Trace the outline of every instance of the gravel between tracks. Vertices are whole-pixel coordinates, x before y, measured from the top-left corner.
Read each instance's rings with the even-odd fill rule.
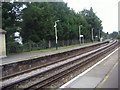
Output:
[[[18,80],[23,79],[29,76],[39,73],[52,68],[56,66],[61,65],[64,63],[66,63],[72,61],[74,59],[76,59],[80,57],[81,56],[76,56],[76,57],[69,59],[68,59],[64,61],[53,64],[42,68],[38,69],[35,70],[27,73],[25,73],[21,75],[16,76],[12,78],[5,80],[2,81],[2,84],[3,86],[8,84],[11,83],[12,83]],[[98,48],[104,46],[102,45],[98,46],[100,47],[96,47]],[[96,48],[95,47],[95,49],[96,49]]]
[[[92,62],[87,64],[88,65],[83,66],[75,71],[71,73],[67,76],[64,77],[60,79],[54,83],[53,83],[47,87],[44,88],[53,88],[51,89],[56,90],[56,88],[58,88],[72,79],[86,70],[92,66],[96,63],[101,60],[106,56],[116,49],[118,47],[115,48],[109,52],[100,57],[96,59]]]
[[[68,60],[62,61],[62,62],[59,62],[52,65],[49,65],[49,66],[44,67],[40,69],[35,70],[28,73],[27,74],[22,74],[22,75],[17,76],[13,78],[10,78],[11,79],[5,80],[5,81],[4,80],[2,84],[3,84],[3,86],[9,84],[9,81],[10,83],[15,82],[16,80],[18,80],[18,79],[23,79],[26,78],[26,76],[30,76],[34,74],[36,74],[52,68],[56,66],[62,65],[63,63],[67,63],[74,60],[74,59],[77,59],[81,57],[81,55],[80,56],[76,56],[76,57],[70,59],[67,59]],[[22,84],[18,84],[18,85],[16,85],[17,87],[16,88],[24,88],[27,87],[28,85],[30,85],[38,81],[40,81],[41,79],[45,78],[45,77],[50,76],[49,74],[47,74],[45,75],[45,74],[44,75],[40,75],[37,79],[36,78],[34,78],[30,80],[25,82],[25,83],[27,83],[27,84],[22,83]],[[70,66],[62,68],[62,70],[66,69],[66,68],[73,66],[76,63],[72,64]],[[58,70],[58,71],[54,71],[54,74],[60,71],[61,69]],[[53,72],[51,72],[52,74],[51,75],[53,75]],[[31,80],[33,81],[31,84]],[[72,77],[71,75],[70,77]],[[85,53],[86,54],[86,53]],[[84,54],[83,55],[84,55]],[[81,62],[81,61],[80,61]],[[78,63],[78,62],[77,63]],[[44,76],[44,77],[43,77]],[[38,78],[39,78],[39,79]],[[38,80],[37,80],[38,79]]]

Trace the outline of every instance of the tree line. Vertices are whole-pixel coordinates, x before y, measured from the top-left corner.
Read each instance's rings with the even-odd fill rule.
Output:
[[[21,37],[22,35],[23,43],[24,44],[30,41],[31,41],[35,43],[43,42],[43,41],[48,43],[50,41],[55,41],[55,32],[54,27],[56,19],[61,21],[57,23],[58,39],[59,40],[78,40],[79,38],[79,25],[83,25],[81,27],[81,34],[84,35],[84,39],[90,41],[92,40],[92,35],[91,37],[92,31],[92,27],[94,31],[94,38],[97,38],[95,37],[103,34],[101,33],[105,33],[101,30],[103,29],[101,22],[102,24],[102,22],[98,16],[94,12],[92,7],[91,6],[90,10],[84,9],[80,12],[75,12],[74,10],[67,6],[67,3],[61,2],[31,2],[33,3],[26,2],[22,2],[16,3],[18,2],[11,3],[7,2],[3,2],[2,5],[2,28],[7,31],[7,37],[6,35],[7,40],[7,44],[8,43],[14,42],[14,38],[13,33],[19,30]],[[19,27],[20,29],[17,28]]]

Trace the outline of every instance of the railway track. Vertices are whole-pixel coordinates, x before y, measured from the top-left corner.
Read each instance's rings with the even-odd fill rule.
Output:
[[[62,58],[62,57],[59,59],[51,61],[48,60],[48,62],[43,60],[44,61],[41,61],[46,63],[41,63],[41,65],[28,69],[17,72],[6,76],[5,74],[5,76],[3,75],[1,79],[0,77],[0,80],[3,80],[11,78],[21,74],[23,74],[37,69],[50,65],[63,61],[65,61],[65,60],[79,55],[83,54],[92,50],[94,50],[107,44],[108,44],[108,41],[105,42],[96,44],[81,48],[77,50],[72,51],[72,52],[74,52],[72,53],[74,54],[70,55],[71,54],[70,52],[69,54],[70,51],[71,52],[70,50],[69,52],[68,51],[68,55],[68,56]],[[78,51],[77,53],[75,52]],[[51,58],[52,58],[52,57],[51,56]],[[3,69],[3,71],[4,71],[4,70]]]
[[[35,88],[36,89],[43,88],[55,81],[65,76],[79,68],[94,60],[101,55],[102,55],[109,51],[117,45],[117,42],[115,41],[107,45],[100,48],[94,50],[90,52],[83,54],[79,56],[77,56],[71,59],[60,64],[48,69],[33,75],[23,79],[21,79],[15,82],[4,85],[3,85],[2,89],[6,89],[9,90],[7,89],[11,90],[20,88],[27,89]]]

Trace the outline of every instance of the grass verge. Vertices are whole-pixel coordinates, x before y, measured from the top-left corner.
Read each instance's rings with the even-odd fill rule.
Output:
[[[91,42],[89,43],[84,43],[80,45],[81,44],[72,45],[68,46],[58,47],[58,50],[60,50],[64,49],[77,47],[87,45],[95,43],[98,43],[96,42],[92,42],[94,43]],[[22,52],[25,53],[30,53],[41,52],[45,52],[56,51],[56,48],[50,48],[46,49],[38,50],[27,52]]]

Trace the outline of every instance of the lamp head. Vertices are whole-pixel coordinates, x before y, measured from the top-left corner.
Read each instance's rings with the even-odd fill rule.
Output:
[[[60,22],[60,20],[55,21],[58,22]]]

